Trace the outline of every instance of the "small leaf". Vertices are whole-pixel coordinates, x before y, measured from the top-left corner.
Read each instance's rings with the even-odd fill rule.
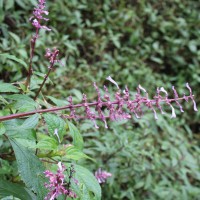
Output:
[[[58,140],[57,136],[54,134],[56,129],[57,129],[60,140],[62,141],[64,134],[65,136],[66,130],[66,124],[64,120],[56,115],[47,113],[43,115],[44,118],[48,128],[49,134],[57,140]]]
[[[0,196],[1,198],[6,197],[12,195],[14,197],[18,198],[22,200],[36,200],[36,196],[32,193],[32,195],[30,191],[28,192],[24,187],[19,184],[9,182],[5,180],[2,180],[1,178],[0,185]]]
[[[14,139],[9,138],[9,140],[12,146],[15,153],[16,158],[18,167],[18,170],[22,179],[28,188],[32,190],[38,195],[38,199],[44,199],[44,198],[46,194],[46,190],[44,186],[46,179],[43,172],[45,171],[45,169],[42,163],[31,151],[20,144]]]
[[[85,154],[75,147],[73,146],[68,146],[65,151],[66,151],[66,156],[64,156],[68,159],[77,160],[83,159],[81,158],[86,158],[94,161],[94,160]]]
[[[24,123],[19,127],[22,129],[32,129],[36,127],[38,123],[40,115],[39,114],[35,114],[25,120]]]
[[[19,59],[16,57],[12,55],[6,54],[7,53],[3,54],[0,54],[0,57],[4,59],[8,59],[13,60],[19,63],[25,67],[27,69],[28,68],[27,65],[23,60]]]
[[[67,101],[54,98],[55,97],[47,96],[47,98],[49,98],[55,105],[60,106],[64,106],[70,103],[67,102]]]
[[[6,101],[4,97],[0,95],[0,101],[4,103],[6,105],[10,103]]]
[[[9,92],[18,93],[19,91],[16,87],[9,83],[0,83],[0,92],[3,93]]]
[[[76,97],[78,101],[81,101],[82,99],[82,94],[79,90],[75,89],[72,89],[71,91]]]
[[[58,144],[57,140],[51,137],[47,136],[47,137],[41,140],[37,143],[36,148],[49,150],[53,150],[57,149],[58,145]]]
[[[83,149],[83,138],[79,131],[78,130],[71,122],[67,121],[67,122],[69,129],[69,133],[72,137],[73,138],[73,142],[74,146],[81,150]]]

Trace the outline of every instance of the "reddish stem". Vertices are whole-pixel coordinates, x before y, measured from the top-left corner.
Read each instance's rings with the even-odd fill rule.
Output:
[[[30,56],[29,67],[27,77],[25,84],[26,90],[27,90],[30,84],[32,73],[33,75],[32,62],[34,55],[35,46],[39,33],[39,28],[36,28],[36,34],[31,38],[30,45]]]
[[[47,79],[48,78],[51,71],[55,63],[57,55],[58,55],[59,51],[58,50],[54,53],[53,57],[53,61],[52,61],[47,74],[46,74],[42,83],[40,87],[35,96],[34,100],[36,100],[45,83]]]
[[[74,108],[85,107],[85,104],[83,103],[80,104],[72,105],[71,104],[66,106],[59,107],[55,107],[47,109],[36,110],[28,112],[13,114],[6,116],[4,116],[0,117],[0,121],[4,121],[13,119],[18,118],[29,116],[38,113],[42,113],[53,112],[67,109]],[[190,98],[194,96],[192,95],[193,96],[189,95],[191,96],[185,96],[180,98],[172,99],[167,99],[171,102],[179,100],[184,100],[186,98]],[[91,103],[87,103],[87,106],[95,106],[99,103],[98,102],[95,102]],[[112,104],[117,104],[120,102],[118,101],[115,101],[111,102],[108,103]],[[102,106],[107,106],[108,102],[106,101],[107,102],[102,102]],[[151,101],[145,99],[140,103],[145,103]],[[138,100],[133,100],[132,103],[138,103]],[[156,103],[158,101],[156,100],[151,100],[152,103]],[[160,102],[164,102],[167,100],[165,99],[161,99]]]

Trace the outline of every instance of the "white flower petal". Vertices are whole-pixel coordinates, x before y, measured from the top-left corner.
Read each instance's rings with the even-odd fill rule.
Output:
[[[146,93],[146,91],[139,83],[139,86],[138,86],[140,90],[141,90]]]
[[[113,85],[114,83],[119,90],[119,87],[117,83],[116,83],[109,75],[106,79],[113,83]]]
[[[175,110],[173,106],[170,104],[171,110],[172,108],[172,113],[171,118],[176,118]]]
[[[168,94],[166,90],[165,90],[163,86],[162,88],[161,86],[160,91],[165,93],[166,95],[167,97],[168,95]]]

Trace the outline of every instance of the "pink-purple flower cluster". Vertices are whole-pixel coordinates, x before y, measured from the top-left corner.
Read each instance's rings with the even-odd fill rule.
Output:
[[[105,182],[108,178],[112,176],[112,174],[106,171],[102,171],[102,169],[100,168],[95,172],[95,176],[97,180],[100,184]]]
[[[48,30],[46,31],[51,31],[51,29],[46,26],[42,25],[41,24],[41,20],[48,21],[48,18],[46,18],[42,15],[47,15],[50,13],[46,10],[45,9],[45,2],[46,4],[45,0],[38,0],[38,4],[36,8],[35,6],[33,13],[33,16],[30,17],[31,22],[32,20],[32,24],[35,28],[36,27],[37,30],[42,28],[43,29]]]
[[[52,50],[48,48],[46,50],[45,56],[49,61],[51,63],[59,62],[60,60],[57,59],[59,52],[59,50],[55,47],[56,48],[52,48],[54,49]]]
[[[158,118],[157,113],[158,109],[164,115],[163,106],[164,103],[170,107],[172,113],[171,118],[176,118],[175,108],[172,104],[174,101],[179,108],[181,112],[184,112],[180,102],[182,100],[189,101],[187,100],[191,99],[193,103],[194,110],[197,111],[197,108],[192,91],[188,83],[187,82],[186,86],[189,91],[189,95],[186,96],[185,94],[181,97],[179,97],[177,92],[174,86],[172,86],[173,94],[173,98],[170,98],[167,91],[162,87],[157,89],[156,94],[153,99],[150,99],[147,92],[145,88],[140,85],[137,87],[137,91],[133,100],[127,86],[122,92],[117,84],[110,76],[106,79],[114,84],[118,88],[114,95],[114,100],[111,100],[111,96],[106,86],[104,86],[104,95],[101,95],[100,91],[95,82],[94,86],[97,93],[97,101],[93,103],[88,103],[87,96],[83,93],[83,104],[73,105],[72,102],[72,97],[69,98],[70,106],[69,104],[70,114],[69,118],[80,119],[84,118],[92,120],[92,121],[97,129],[98,127],[96,122],[97,118],[104,122],[106,128],[108,128],[106,118],[108,118],[111,120],[115,120],[130,119],[132,114],[134,114],[136,118],[141,118],[144,112],[145,107],[153,112],[154,117],[157,121]],[[79,107],[85,107],[85,115],[81,117],[74,110]],[[90,108],[91,106],[95,106],[95,111]]]
[[[52,172],[48,170],[44,171],[45,177],[49,178],[49,183],[45,183],[45,187],[49,190],[49,192],[45,198],[45,200],[53,200],[59,196],[59,195],[63,194],[67,196],[68,197],[75,198],[77,197],[75,193],[69,188],[69,184],[67,183],[65,183],[65,177],[64,172],[66,169],[66,168],[60,161],[58,164],[58,169],[56,173],[55,174]],[[72,178],[71,176],[70,178]]]

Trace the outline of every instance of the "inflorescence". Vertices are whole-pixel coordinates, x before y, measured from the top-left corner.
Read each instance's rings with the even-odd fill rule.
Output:
[[[68,171],[64,165],[60,162],[58,164],[58,169],[56,173],[55,174],[52,172],[48,170],[44,171],[45,177],[49,178],[49,183],[45,183],[45,187],[49,190],[49,192],[45,198],[45,200],[52,200],[56,199],[59,195],[63,194],[67,196],[67,197],[76,198],[77,196],[70,188],[71,181],[75,172],[73,165],[70,167],[69,172],[68,182],[65,181],[66,176],[65,176],[64,172],[67,171]],[[77,185],[77,180],[75,182]]]
[[[45,9],[45,2],[46,4],[45,0],[38,0],[38,4],[36,8],[35,6],[33,13],[33,17],[32,15],[29,20],[32,21],[32,25],[37,29],[44,29],[48,31],[51,31],[51,29],[46,26],[42,25],[41,26],[41,22],[42,20],[46,21],[50,20],[42,15],[47,15],[50,13],[46,10]]]
[[[132,117],[131,114],[135,115],[135,117],[139,119],[143,116],[145,107],[153,112],[155,120],[159,119],[158,118],[157,113],[158,109],[161,113],[161,114],[165,114],[163,110],[163,104],[167,105],[171,110],[171,118],[175,118],[176,116],[175,110],[172,104],[174,101],[179,108],[181,112],[184,112],[182,107],[180,101],[184,100],[187,102],[192,99],[194,111],[198,111],[192,92],[192,90],[187,82],[186,86],[189,91],[189,96],[184,93],[182,97],[179,97],[177,91],[173,85],[172,87],[174,98],[169,98],[168,92],[162,87],[157,89],[156,94],[153,99],[149,99],[148,93],[145,88],[140,85],[137,87],[137,91],[134,98],[131,100],[131,95],[127,86],[125,88],[122,92],[118,86],[118,90],[114,93],[114,100],[111,100],[111,96],[106,86],[104,86],[104,95],[102,96],[99,89],[94,82],[94,86],[97,92],[97,101],[93,102],[88,102],[86,94],[83,94],[82,103],[77,104],[73,104],[73,100],[72,96],[68,97],[69,104],[65,106],[59,107],[55,107],[27,112],[22,113],[18,113],[0,117],[0,121],[3,121],[32,115],[36,113],[56,112],[62,110],[69,110],[70,113],[67,115],[62,114],[61,116],[64,118],[75,119],[75,120],[84,119],[90,119],[94,124],[96,128],[99,128],[95,120],[101,120],[104,124],[107,129],[107,119],[110,119],[111,121],[118,120],[129,119]],[[77,111],[78,108],[84,108],[84,115],[80,116]],[[106,78],[113,83],[117,83],[110,77]],[[95,110],[91,108],[91,107],[95,107]]]
[[[102,169],[100,168],[95,172],[95,176],[97,180],[100,184],[105,183],[108,178],[112,176],[112,174],[106,171],[102,171]]]
[[[69,104],[68,108],[70,109],[70,115],[64,116],[67,118],[80,119],[84,118],[89,119],[93,122],[95,127],[98,128],[97,123],[96,125],[96,120],[99,119],[104,122],[106,128],[108,128],[106,119],[108,118],[112,121],[117,120],[130,119],[132,114],[134,114],[136,118],[141,118],[144,112],[144,107],[152,111],[156,120],[158,119],[157,110],[164,114],[163,108],[162,107],[163,103],[170,107],[172,113],[170,118],[175,118],[176,116],[175,110],[171,102],[175,102],[179,108],[181,112],[184,112],[182,107],[179,101],[184,99],[187,103],[190,98],[192,100],[193,104],[194,111],[198,111],[197,108],[192,91],[188,83],[186,83],[186,86],[189,91],[189,95],[187,97],[185,94],[181,97],[179,97],[177,92],[174,86],[172,86],[173,93],[175,98],[169,98],[168,92],[162,87],[157,89],[156,94],[153,99],[149,99],[148,93],[145,88],[140,85],[137,87],[137,91],[133,100],[131,100],[130,93],[127,85],[122,92],[117,84],[110,76],[106,79],[116,85],[117,91],[114,96],[115,96],[114,101],[111,101],[111,97],[109,93],[108,89],[105,85],[104,87],[105,94],[102,97],[100,91],[95,82],[94,87],[97,93],[97,101],[93,103],[88,103],[87,96],[83,93],[82,104],[73,105],[71,95],[68,99]],[[75,108],[79,107],[85,107],[85,115],[81,117],[76,114],[75,109]],[[95,111],[91,110],[90,106],[96,106]],[[106,116],[104,110],[108,110],[108,116]]]

